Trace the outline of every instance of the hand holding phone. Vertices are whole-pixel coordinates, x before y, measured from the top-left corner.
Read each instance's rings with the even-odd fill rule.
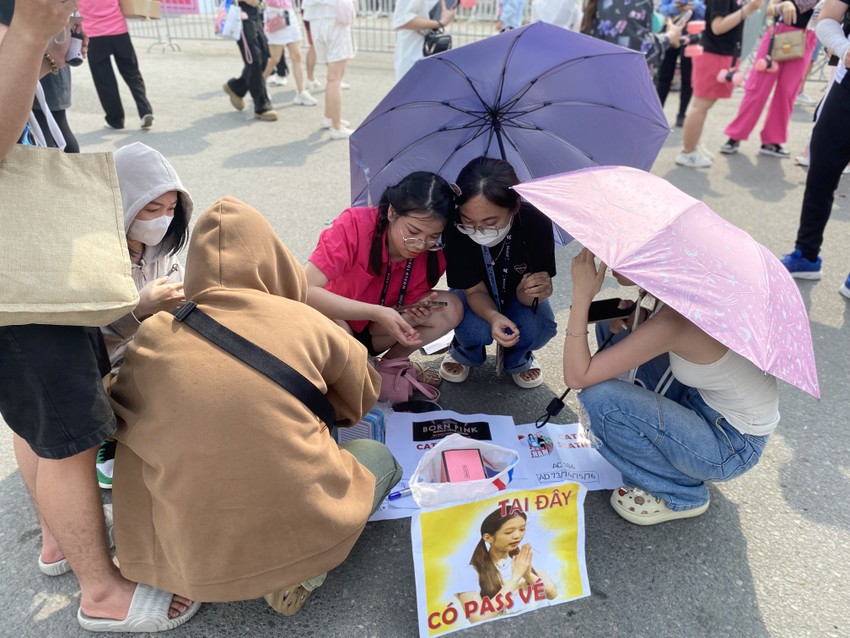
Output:
[[[607,321],[625,318],[631,315],[634,310],[634,303],[625,307],[621,307],[623,299],[617,298],[606,299],[594,301],[590,304],[588,312],[588,323],[595,323],[601,321]]]
[[[441,308],[447,306],[447,302],[434,300],[423,300],[415,303],[402,306],[398,308],[399,312],[412,309],[423,309],[425,308],[430,309]]]
[[[441,0],[432,7],[429,13],[429,19],[438,21],[445,27],[452,23],[456,16],[458,0]]]
[[[689,9],[685,11],[675,20],[674,25],[677,27],[682,27],[689,21],[693,14],[693,10]]]

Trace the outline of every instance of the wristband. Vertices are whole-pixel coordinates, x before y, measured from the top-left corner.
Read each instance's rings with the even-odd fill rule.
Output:
[[[59,73],[59,68],[56,63],[52,56],[45,51],[43,58],[48,64],[50,68],[50,73],[56,75]]]
[[[585,337],[590,333],[587,331],[580,333],[574,333],[567,329],[566,331],[566,335],[572,337]]]

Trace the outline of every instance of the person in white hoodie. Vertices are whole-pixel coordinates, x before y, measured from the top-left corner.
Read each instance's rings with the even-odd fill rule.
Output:
[[[193,201],[172,166],[162,154],[147,145],[137,142],[119,148],[114,154],[115,167],[121,191],[124,214],[124,222],[132,268],[132,276],[139,291],[140,301],[134,310],[111,324],[101,328],[113,373],[121,365],[127,345],[132,341],[142,321],[160,311],[172,311],[185,303],[183,288],[184,271],[176,255],[187,242],[189,221],[193,210]],[[96,470],[100,488],[111,489],[115,444],[111,440],[102,444],[97,456]]]
[[[140,294],[140,302],[133,311],[102,329],[113,370],[123,362],[123,353],[144,319],[162,310],[171,311],[186,303],[183,291],[183,269],[176,256],[188,240],[188,225],[193,209],[193,201],[168,160],[154,149],[142,143],[136,142],[120,148],[114,153],[115,165],[122,197],[125,229],[132,267],[132,275]]]

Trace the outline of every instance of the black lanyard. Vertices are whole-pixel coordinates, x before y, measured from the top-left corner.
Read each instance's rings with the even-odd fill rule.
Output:
[[[407,260],[404,272],[398,299],[396,303],[396,307],[399,307],[403,305],[409,280],[413,265],[414,258],[412,258]],[[385,305],[385,302],[391,278],[392,262],[388,261],[386,273],[379,303],[381,306]]]
[[[501,306],[500,296],[493,267],[493,261],[488,247],[481,245],[482,253],[487,271],[491,289],[495,304],[498,312],[502,313]],[[510,266],[510,257],[512,233],[505,238],[505,243],[503,247],[504,257],[502,272],[501,298],[507,299],[507,286],[508,274]]]

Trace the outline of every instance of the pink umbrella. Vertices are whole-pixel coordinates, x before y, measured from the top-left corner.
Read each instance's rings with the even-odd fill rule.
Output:
[[[819,390],[808,316],[795,282],[774,255],[745,232],[720,217],[704,203],[690,197],[660,177],[629,167],[596,167],[529,181],[515,187],[518,192],[608,265],[672,307],[717,340],[754,363],[757,367],[819,398]]]

